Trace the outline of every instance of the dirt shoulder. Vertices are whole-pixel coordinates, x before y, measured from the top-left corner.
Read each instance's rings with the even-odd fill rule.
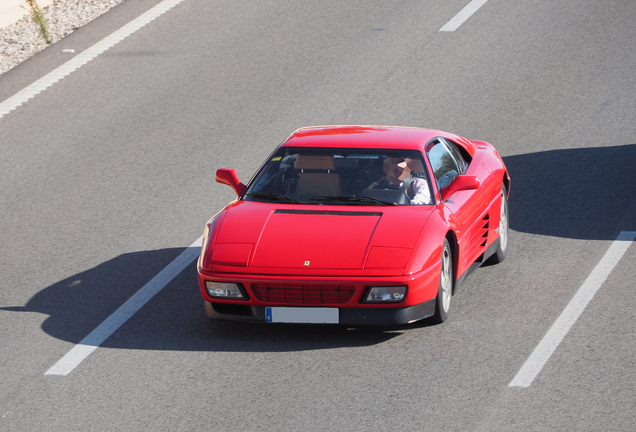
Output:
[[[48,31],[53,44],[125,0],[56,0],[52,5],[42,8],[42,12],[48,23]],[[47,45],[31,15],[26,15],[17,22],[0,29],[0,75],[6,72],[25,60],[43,50]]]

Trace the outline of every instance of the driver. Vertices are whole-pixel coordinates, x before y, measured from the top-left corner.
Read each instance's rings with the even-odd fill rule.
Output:
[[[367,189],[380,188],[393,188],[405,191],[411,200],[411,204],[431,204],[432,201],[425,168],[421,159],[404,158],[396,157],[387,157],[383,163],[383,170],[386,175],[370,185]]]
[[[405,158],[395,157],[386,157],[383,162],[383,170],[386,175],[382,177],[377,181],[372,183],[367,189],[388,187],[401,188],[404,178],[408,177],[408,172],[406,171],[407,165]]]
[[[407,193],[411,199],[411,204],[416,204],[420,205],[425,204],[432,204],[431,194],[427,179],[426,171],[421,159],[417,158],[413,159],[406,159],[408,169],[410,173],[410,177],[404,181],[404,184],[409,183],[406,188],[412,191],[413,194]]]

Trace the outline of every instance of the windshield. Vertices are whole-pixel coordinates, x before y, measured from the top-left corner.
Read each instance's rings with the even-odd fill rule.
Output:
[[[245,200],[287,203],[353,205],[399,205],[432,204],[431,189],[421,152],[412,150],[344,149],[297,148],[288,147],[279,149],[260,170],[248,187],[244,196]]]

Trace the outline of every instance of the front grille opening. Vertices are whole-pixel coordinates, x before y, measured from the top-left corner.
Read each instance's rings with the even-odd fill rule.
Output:
[[[273,284],[254,284],[252,289],[257,299],[264,302],[281,303],[310,304],[344,304],[350,302],[355,292],[354,286],[345,286],[337,285],[333,286],[299,285],[293,285],[283,284],[279,285]]]

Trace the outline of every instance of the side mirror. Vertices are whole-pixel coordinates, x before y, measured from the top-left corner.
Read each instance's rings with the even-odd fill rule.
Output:
[[[479,179],[475,176],[459,175],[455,179],[448,187],[442,189],[441,192],[442,200],[445,201],[453,194],[458,191],[469,190],[475,190],[480,187],[480,183]]]
[[[240,182],[237,176],[235,169],[228,169],[222,168],[217,170],[215,176],[215,180],[219,183],[225,184],[231,186],[239,197],[242,194],[246,186]]]

